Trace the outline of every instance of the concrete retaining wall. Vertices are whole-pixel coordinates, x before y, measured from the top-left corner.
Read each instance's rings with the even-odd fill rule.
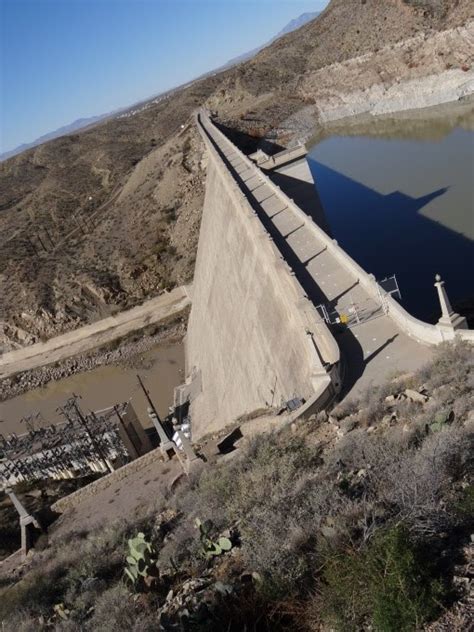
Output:
[[[111,473],[100,478],[55,502],[50,509],[59,513],[63,513],[77,506],[87,499],[106,489],[111,485],[116,483],[134,474],[151,463],[161,459],[162,455],[159,448],[153,450],[118,469]]]
[[[190,301],[187,288],[182,286],[147,301],[141,305],[122,312],[114,316],[110,316],[48,340],[2,354],[0,352],[0,380],[21,372],[30,370],[60,361],[73,356],[93,350],[135,331],[153,324],[159,324],[184,312],[190,306]]]
[[[193,440],[218,430],[240,416],[266,406],[275,406],[294,397],[303,397],[308,401],[329,399],[335,393],[335,387],[324,366],[339,363],[339,349],[333,337],[294,277],[248,202],[231,176],[215,149],[206,137],[209,159],[205,199],[193,288],[193,302],[186,340],[187,371],[201,371],[202,391],[191,403]],[[313,332],[317,347],[307,333],[308,328]]]
[[[282,151],[272,156],[268,160],[262,161],[256,161],[260,168],[270,170],[282,165],[288,164],[290,162],[306,156],[307,151],[305,147],[300,145],[300,146],[289,148]]]

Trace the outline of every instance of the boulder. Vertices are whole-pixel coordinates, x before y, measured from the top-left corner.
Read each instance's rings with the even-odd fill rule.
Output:
[[[347,418],[340,422],[338,431],[337,432],[338,436],[340,437],[344,436],[350,432],[355,428],[357,424],[357,420],[355,419]]]
[[[412,389],[405,389],[405,394],[407,398],[414,402],[422,403],[423,404],[429,400],[428,396]]]

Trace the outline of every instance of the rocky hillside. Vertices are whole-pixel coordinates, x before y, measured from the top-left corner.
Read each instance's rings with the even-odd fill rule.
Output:
[[[319,18],[276,42],[247,63],[240,66],[232,75],[225,78],[219,95],[210,100],[227,125],[261,136],[279,127],[305,106],[315,104],[325,110],[328,95],[337,99],[359,88],[365,88],[390,81],[398,82],[451,68],[472,68],[472,38],[459,46],[457,34],[440,48],[430,41],[440,32],[461,27],[474,18],[473,4],[464,0],[406,2],[402,0],[388,0],[382,3],[375,0],[333,0]],[[230,105],[240,101],[242,105],[236,116],[226,116]],[[253,105],[249,107],[250,95],[253,99]],[[406,46],[400,46],[400,42],[407,42]]]
[[[465,632],[472,630],[473,602],[474,428],[472,382],[473,353],[467,346],[442,345],[433,364],[416,374],[398,375],[389,382],[364,394],[361,399],[278,430],[282,417],[274,418],[274,432],[265,431],[265,418],[253,419],[253,431],[237,441],[234,450],[218,456],[215,440],[197,447],[208,459],[189,476],[164,484],[176,459],[158,464],[153,477],[135,471],[135,478],[121,478],[96,497],[64,513],[36,551],[20,567],[0,567],[0,623],[4,632],[109,632],[243,632],[329,632],[335,630],[369,632]],[[121,494],[134,501],[134,510],[125,511]],[[105,521],[93,524],[97,510]]]
[[[384,82],[384,69],[393,58],[389,76],[392,82],[449,68],[471,68],[469,40],[458,46],[458,34],[427,50],[419,45],[444,30],[458,28],[474,15],[470,0],[385,0],[332,0],[324,13],[304,27],[276,41],[250,61],[212,77],[208,77],[83,132],[59,138],[11,158],[0,165],[0,348],[6,349],[45,338],[136,303],[168,287],[192,280],[204,186],[202,147],[189,118],[196,107],[204,103],[217,110],[223,123],[260,137],[282,128],[281,139],[286,142],[299,128],[298,112],[320,106],[320,110],[339,102],[356,75],[358,88]],[[397,42],[419,37],[418,41],[401,50]]]

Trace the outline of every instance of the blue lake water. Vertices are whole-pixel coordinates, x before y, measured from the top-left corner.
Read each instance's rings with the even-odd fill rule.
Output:
[[[403,119],[354,127],[346,132],[342,128],[316,143],[309,151],[308,160],[332,234],[356,261],[379,279],[395,273],[399,282],[403,305],[415,316],[433,322],[439,318],[439,306],[433,285],[435,274],[439,273],[445,281],[452,303],[459,304],[474,299],[474,136],[471,111],[467,118],[452,116],[424,122]]]

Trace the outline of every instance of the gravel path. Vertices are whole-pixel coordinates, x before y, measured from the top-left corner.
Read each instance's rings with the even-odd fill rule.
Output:
[[[106,318],[49,340],[6,353],[0,359],[0,380],[21,372],[33,369],[63,360],[77,354],[83,353],[104,345],[131,332],[153,324],[157,324],[181,313],[190,306],[190,300],[186,288],[182,286],[156,298],[151,299],[143,304],[114,316]]]
[[[30,368],[24,358],[16,366],[18,372],[10,371],[7,377],[0,378],[0,402],[17,396],[25,392],[42,386],[51,381],[56,381],[77,373],[91,370],[99,366],[110,364],[127,364],[133,362],[136,355],[141,354],[161,343],[172,343],[182,339],[186,331],[187,315],[190,303],[188,297],[168,304],[165,311],[156,309],[156,298],[146,303],[148,314],[140,319],[134,318],[123,326],[104,331],[98,336],[83,339],[79,336],[79,344],[57,347],[55,354],[59,354],[58,359],[51,359],[51,353],[40,355],[33,354]],[[7,354],[0,359],[0,376],[2,376],[2,363],[6,355],[13,355]],[[71,333],[80,333],[92,326],[88,326]],[[138,337],[132,332],[142,329]],[[110,342],[117,345],[112,349]],[[119,316],[125,316],[128,311]],[[54,339],[48,342],[58,341]]]

